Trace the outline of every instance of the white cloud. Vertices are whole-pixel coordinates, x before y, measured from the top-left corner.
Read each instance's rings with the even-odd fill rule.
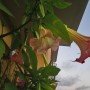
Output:
[[[90,86],[86,86],[83,85],[83,86],[78,87],[74,90],[90,90]]]
[[[63,62],[62,65],[62,69],[65,70],[70,70],[74,69],[75,65],[71,62],[73,61],[65,61],[67,62]]]
[[[61,78],[59,83],[57,84],[60,86],[70,86],[74,85],[79,81],[79,77],[77,76],[75,77],[65,77]]]

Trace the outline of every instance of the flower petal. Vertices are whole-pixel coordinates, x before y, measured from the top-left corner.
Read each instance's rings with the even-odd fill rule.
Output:
[[[81,51],[81,55],[80,58],[76,59],[75,61],[82,63],[86,62],[85,61],[85,58],[86,60],[89,56],[90,58],[90,37],[85,36],[80,34],[73,30],[69,29],[68,28],[68,32],[71,40],[73,40],[79,47]]]
[[[34,51],[36,51],[38,53],[43,54],[41,53],[46,53],[46,52],[49,48],[53,48],[51,49],[55,51],[55,49],[56,51],[59,45],[59,37],[58,39],[54,37],[52,32],[46,29],[45,29],[41,31],[40,34],[40,38],[39,39],[35,38],[30,39],[30,45]]]
[[[33,50],[38,51],[36,50],[40,47],[41,43],[41,40],[36,38],[32,38],[31,40],[30,38],[30,46],[31,46]]]

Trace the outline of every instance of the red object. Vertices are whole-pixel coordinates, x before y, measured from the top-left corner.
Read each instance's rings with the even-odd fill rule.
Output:
[[[22,56],[20,52],[16,53],[18,52],[14,53],[15,54],[11,55],[10,59],[11,57],[11,61],[15,62],[20,65],[23,65],[24,64]]]

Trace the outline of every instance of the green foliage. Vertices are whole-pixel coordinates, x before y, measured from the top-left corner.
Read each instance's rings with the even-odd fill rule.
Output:
[[[39,7],[43,18],[45,15],[44,8],[43,4],[42,5],[40,2]]]
[[[5,90],[18,90],[16,86],[14,84],[10,83],[6,83],[5,86]]]
[[[26,80],[25,79],[25,75],[17,71],[16,74],[16,75],[20,77],[20,79]]]
[[[57,81],[52,77],[56,76],[60,71],[60,69],[55,66],[50,65],[52,64],[47,64],[45,56],[44,55],[46,54],[43,54],[43,58],[44,60],[45,66],[38,68],[38,62],[36,54],[30,46],[29,43],[29,41],[31,37],[40,38],[40,27],[38,27],[42,24],[43,27],[44,25],[44,28],[50,30],[53,34],[55,38],[58,37],[60,37],[67,42],[70,43],[70,41],[68,33],[66,28],[64,24],[54,13],[54,8],[57,8],[62,9],[66,8],[72,4],[67,2],[66,2],[63,0],[23,0],[25,1],[24,10],[25,10],[23,16],[21,16],[22,18],[20,26],[16,27],[16,29],[11,31],[11,33],[9,33],[13,35],[12,45],[10,49],[9,47],[10,52],[9,55],[12,51],[13,50],[17,51],[15,52],[16,56],[20,56],[17,54],[20,53],[24,63],[23,65],[20,65],[17,63],[19,58],[15,57],[14,58],[17,62],[14,62],[16,63],[15,72],[15,76],[19,77],[20,79],[25,81],[24,87],[23,90],[55,90],[56,84]],[[5,89],[6,90],[21,90],[21,88],[20,87],[16,87],[19,85],[17,83],[17,82],[12,83],[12,80],[11,82],[5,83],[3,85]],[[8,10],[6,6],[0,2],[0,10],[7,14],[11,21],[11,17],[14,17],[12,13]],[[0,60],[5,52],[5,45],[1,39],[0,42]],[[13,0],[14,3],[15,1],[16,6],[20,6],[20,5],[18,0]],[[13,25],[18,25],[15,23],[13,23]],[[15,28],[15,27],[16,26],[12,27]],[[24,32],[22,31],[23,29],[24,31]],[[28,33],[25,32],[29,31],[28,32]],[[15,82],[15,77],[14,80]],[[17,13],[18,15],[18,12]],[[6,20],[6,17],[5,18]]]
[[[42,83],[42,86],[44,90],[54,90],[51,86],[45,83]]]
[[[43,19],[43,23],[45,27],[49,29],[49,30],[53,32],[53,33],[57,38],[59,36],[64,40],[69,43],[70,40],[69,37],[68,33],[63,22],[54,15],[53,14],[49,14]]]
[[[5,45],[3,41],[1,39],[0,42],[0,61],[2,57],[5,52]]]
[[[29,45],[28,46],[27,44],[26,49],[29,55],[30,63],[32,68],[34,72],[37,70],[37,58],[35,53]]]
[[[14,17],[12,13],[6,8],[8,7],[5,7],[0,1],[0,10],[1,10],[7,14],[8,15],[12,17]]]
[[[55,90],[55,85],[56,81],[54,80],[55,79],[49,76],[54,76],[55,75],[56,76],[59,72],[60,71],[59,68],[56,67],[51,65],[46,66],[48,67],[43,67],[37,70],[37,73],[32,73],[33,69],[29,69],[28,67],[27,71],[24,67],[24,70],[28,72],[28,77],[27,75],[23,75],[25,76],[26,77],[27,85],[28,86],[30,86],[26,88],[30,89],[32,88],[32,90],[34,89],[35,90],[44,90],[42,89],[47,90]],[[17,74],[21,77],[24,76],[20,74]],[[28,79],[29,77],[29,81]],[[33,75],[34,74],[36,75]]]
[[[70,3],[69,3],[63,0],[55,0],[57,1],[53,2],[54,6],[58,8],[62,9],[66,8],[72,4]]]
[[[49,66],[47,66],[42,70],[42,74],[45,75],[51,76],[55,76],[59,73],[60,69],[55,66],[47,65]]]
[[[54,13],[53,8],[65,9],[66,8],[70,6],[72,4],[63,0],[55,0],[57,1],[53,0],[44,0],[42,1],[45,8],[45,12],[46,11],[50,13]]]
[[[39,83],[37,83],[37,90],[41,90],[41,84]]]
[[[22,56],[24,61],[24,65],[28,67],[30,66],[30,64],[28,56],[24,50],[22,50]]]

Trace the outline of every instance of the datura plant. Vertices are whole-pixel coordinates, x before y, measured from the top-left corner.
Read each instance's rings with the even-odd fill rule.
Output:
[[[53,65],[53,61],[51,59],[51,51],[56,51],[59,47],[59,46],[62,42],[60,41],[64,40],[69,46],[72,41],[73,41],[78,45],[81,51],[81,55],[80,58],[75,60],[76,61],[82,63],[84,63],[85,59],[89,57],[90,55],[90,49],[89,51],[90,43],[90,37],[84,36],[66,27],[64,23],[54,14],[54,8],[64,9],[68,8],[71,4],[63,0],[17,0],[10,0],[10,3],[6,0],[1,0],[0,3],[0,90],[55,90],[55,89],[57,85],[57,81],[55,80],[55,76],[60,72],[59,68]]]

